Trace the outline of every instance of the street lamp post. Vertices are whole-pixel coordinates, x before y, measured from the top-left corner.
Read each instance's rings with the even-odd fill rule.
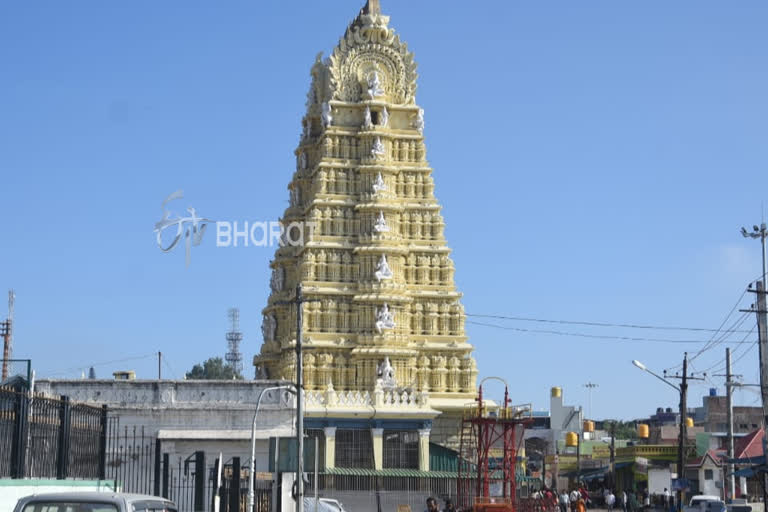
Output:
[[[251,470],[248,483],[248,496],[247,494],[248,511],[252,511],[254,504],[254,483],[255,471],[256,449],[256,422],[262,399],[266,393],[270,391],[285,390],[295,393],[295,387],[291,384],[268,387],[262,390],[258,397],[252,421],[251,444]],[[276,438],[275,454],[278,450],[277,442],[280,440]],[[275,466],[275,474],[278,474],[278,468]]]
[[[681,386],[679,387],[670,382],[666,379],[647,368],[644,364],[637,360],[633,360],[632,364],[638,368],[652,375],[677,391],[680,396],[680,432],[678,446],[678,480],[684,480],[686,459],[685,455],[687,434],[686,429],[686,409],[687,381],[687,352],[684,357],[683,366],[683,376]],[[680,486],[678,486],[677,504],[678,510],[682,510],[682,502],[684,499],[684,492]]]

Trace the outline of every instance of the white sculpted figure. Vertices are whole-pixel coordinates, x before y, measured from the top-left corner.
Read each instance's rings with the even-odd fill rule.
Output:
[[[364,117],[363,128],[368,129],[372,128],[373,126],[371,115],[371,112],[369,106],[366,106],[364,113]]]
[[[270,314],[268,315],[264,315],[262,325],[262,333],[265,341],[274,341],[276,332],[277,325],[276,320],[274,314]]]
[[[424,121],[424,110],[420,108],[419,108],[416,120],[414,122],[414,126],[419,132],[423,134],[425,122]]]
[[[389,115],[388,111],[386,107],[384,107],[381,113],[381,117],[380,119],[381,121],[380,125],[385,127],[388,125]]]
[[[300,155],[300,167],[303,171],[304,170],[307,168],[307,157],[305,152],[302,152]]]
[[[396,387],[397,383],[395,377],[395,370],[393,366],[392,366],[388,357],[385,357],[384,361],[383,361],[378,365],[377,370],[378,383],[381,384],[381,388],[392,388]]]
[[[393,277],[393,273],[389,266],[385,255],[382,254],[378,262],[375,270],[374,275],[379,282],[386,279],[390,279]]]
[[[368,95],[372,98],[383,95],[384,91],[381,86],[378,70],[374,70],[368,77]]]
[[[384,181],[380,172],[379,172],[372,186],[374,193],[375,194],[382,191],[386,191],[387,189],[386,185]]]
[[[327,101],[322,104],[322,123],[325,128],[331,126],[333,118],[332,113],[332,108]]]
[[[371,151],[371,156],[373,157],[380,156],[385,154],[385,149],[383,144],[378,136],[377,136],[372,146]]]
[[[386,222],[383,212],[380,211],[378,216],[374,224],[374,231],[379,232],[388,232],[389,228]]]
[[[272,292],[278,292],[283,290],[284,282],[284,267],[280,266],[273,269],[270,281],[270,287]]]
[[[381,334],[384,329],[393,329],[396,325],[393,318],[393,314],[389,310],[387,303],[384,303],[382,307],[377,310],[375,326],[378,333]]]

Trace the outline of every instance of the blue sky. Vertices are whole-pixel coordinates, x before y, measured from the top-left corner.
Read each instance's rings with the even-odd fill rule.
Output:
[[[382,0],[392,25],[415,53],[420,75],[417,101],[425,110],[428,154],[467,313],[716,329],[760,270],[758,243],[741,239],[738,228],[759,222],[768,178],[768,35],[764,27],[768,5],[761,1],[533,2],[418,2]],[[270,248],[216,248],[213,235],[193,250],[191,267],[185,269],[183,250],[161,254],[151,233],[166,195],[183,188],[182,205],[213,219],[276,219],[285,209],[311,66],[317,51],[331,51],[363,0],[324,2],[93,2],[3,2],[0,6],[0,220],[0,288],[17,291],[15,357],[32,358],[38,376],[77,377],[92,364],[100,377],[131,367],[144,379],[156,376],[155,351],[165,353],[164,376],[181,377],[194,363],[225,352],[226,309],[240,307],[246,365],[260,345],[260,313],[268,294]],[[547,407],[550,385],[564,386],[566,402],[588,404],[584,383],[594,381],[593,417],[637,417],[678,402],[673,390],[629,365],[635,357],[658,371],[679,362],[685,349],[695,353],[703,344],[636,342],[514,331],[467,324],[482,376],[500,375],[512,382],[512,400]],[[711,333],[608,328],[469,318],[475,321],[510,327],[629,337],[706,340]],[[699,372],[721,360],[727,342],[757,337],[735,332],[692,363]],[[756,349],[735,366],[748,382],[757,379]],[[696,405],[712,383],[723,390],[721,377],[694,385],[690,402]],[[738,401],[752,405],[758,395],[741,391]],[[739,328],[753,328],[751,316]]]

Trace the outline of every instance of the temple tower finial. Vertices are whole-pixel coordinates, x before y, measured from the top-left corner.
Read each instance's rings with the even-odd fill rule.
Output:
[[[378,15],[381,14],[380,0],[368,0],[363,8],[363,13],[368,14],[374,14]]]

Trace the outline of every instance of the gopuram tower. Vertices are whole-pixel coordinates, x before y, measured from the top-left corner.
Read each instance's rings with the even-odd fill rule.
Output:
[[[428,442],[454,446],[458,432],[458,416],[464,406],[475,399],[477,370],[465,332],[465,315],[454,282],[454,267],[444,235],[444,222],[434,192],[433,175],[426,158],[424,112],[415,102],[417,74],[413,54],[388,25],[389,17],[382,14],[378,0],[369,0],[350,25],[329,58],[318,56],[313,66],[300,142],[296,150],[296,169],[288,186],[291,203],[283,214],[284,242],[272,260],[271,294],[263,311],[263,346],[254,360],[258,377],[295,380],[296,305],[290,303],[299,282],[308,301],[302,306],[307,428],[325,429],[325,465],[333,468],[336,428],[372,429],[374,455],[382,450],[379,437],[391,427],[419,433],[419,469],[428,469]],[[378,468],[383,465],[380,457],[372,463]]]

